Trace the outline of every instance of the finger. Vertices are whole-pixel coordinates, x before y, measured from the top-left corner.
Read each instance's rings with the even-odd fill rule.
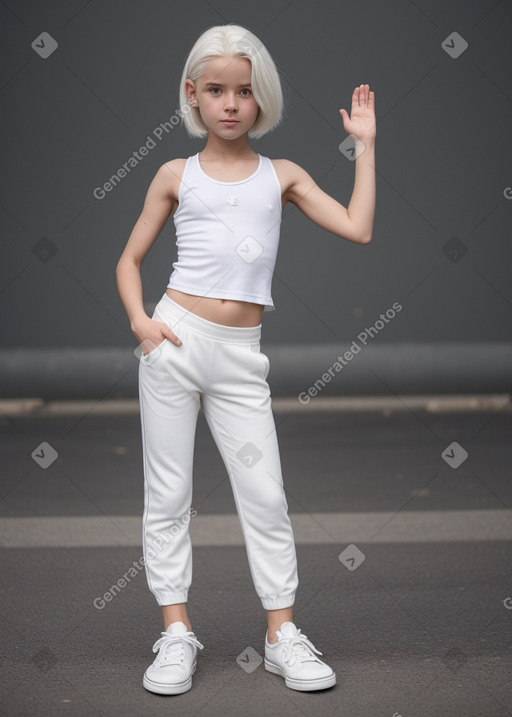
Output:
[[[171,342],[177,346],[183,345],[180,339],[170,330],[169,331],[166,335],[166,336]]]
[[[175,345],[179,346],[183,343],[180,340],[165,322],[160,322],[161,332],[164,338],[170,341]]]

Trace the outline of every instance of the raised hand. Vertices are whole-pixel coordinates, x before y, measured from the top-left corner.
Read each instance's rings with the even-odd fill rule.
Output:
[[[375,102],[375,93],[369,90],[369,84],[363,84],[353,90],[352,100],[351,117],[344,108],[339,110],[342,117],[345,131],[349,134],[355,136],[362,141],[374,139],[376,135]]]

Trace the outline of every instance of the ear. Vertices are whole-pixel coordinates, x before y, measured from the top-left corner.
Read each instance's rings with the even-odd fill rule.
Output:
[[[193,106],[197,106],[198,103],[196,95],[195,83],[191,79],[187,79],[185,83],[185,89],[189,103]]]

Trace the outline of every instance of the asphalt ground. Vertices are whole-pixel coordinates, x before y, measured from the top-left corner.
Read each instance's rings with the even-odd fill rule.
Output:
[[[168,698],[144,691],[142,675],[154,658],[152,648],[162,629],[161,613],[140,569],[120,590],[111,588],[141,557],[140,533],[143,497],[140,421],[135,402],[104,404],[56,404],[45,409],[24,402],[0,404],[2,447],[0,490],[1,629],[2,677],[0,709],[4,715],[308,715],[333,715],[401,717],[512,715],[512,558],[511,397],[493,401],[458,398],[446,402],[409,396],[399,399],[317,403],[314,410],[273,399],[286,493],[296,541],[300,580],[293,620],[323,654],[322,658],[337,672],[337,685],[328,690],[302,694],[286,687],[281,677],[266,672],[260,659],[264,655],[265,613],[254,590],[228,476],[201,412],[197,425],[193,503],[198,515],[191,519],[194,576],[188,606],[193,629],[203,645],[190,692]]]

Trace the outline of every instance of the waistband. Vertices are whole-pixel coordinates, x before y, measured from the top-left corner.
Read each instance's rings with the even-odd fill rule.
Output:
[[[255,343],[260,341],[262,324],[256,326],[248,327],[229,326],[210,321],[186,309],[173,300],[165,292],[157,306],[159,310],[169,323],[172,331],[176,325],[175,333],[179,338],[179,327],[183,326],[202,335],[215,340],[238,343]]]

